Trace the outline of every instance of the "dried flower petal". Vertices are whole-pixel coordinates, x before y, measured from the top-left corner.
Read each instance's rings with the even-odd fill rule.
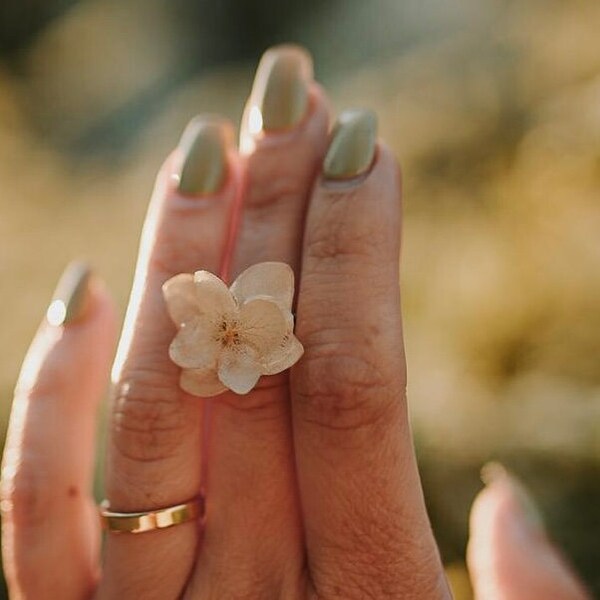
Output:
[[[241,307],[239,316],[241,341],[251,346],[261,355],[280,345],[287,333],[288,327],[286,319],[278,304],[264,298],[256,298],[248,301]]]
[[[228,388],[239,394],[245,394],[253,388],[262,374],[274,374],[285,370],[297,361],[303,352],[302,346],[293,333],[294,319],[291,313],[293,294],[293,273],[290,267],[282,263],[261,263],[244,271],[230,289],[216,276],[206,271],[199,271],[192,275],[179,275],[164,283],[163,291],[169,314],[179,328],[179,332],[170,345],[169,352],[171,359],[183,369],[180,379],[182,389],[191,394],[203,397],[215,396]]]
[[[183,325],[169,347],[170,358],[178,365],[184,368],[214,368],[220,347],[218,341],[214,324],[206,318],[196,317],[195,319]]]
[[[181,374],[180,379],[180,385],[183,390],[192,395],[203,397],[209,397],[217,395],[227,390],[227,387],[219,380],[215,369],[184,369]]]
[[[252,297],[261,296],[269,296],[287,310],[291,310],[294,292],[294,273],[289,265],[279,262],[262,262],[248,268],[239,275],[231,286],[231,292],[241,305]]]
[[[175,324],[180,325],[197,316],[199,312],[197,301],[196,288],[193,275],[189,274],[179,274],[165,282],[162,287],[163,293],[169,314]]]
[[[288,308],[281,302],[276,298],[266,295],[257,295],[251,297],[247,299],[245,303],[256,300],[266,300],[275,303],[280,309],[286,321],[287,327],[289,331],[293,331],[294,325],[294,318],[292,314],[290,309]]]
[[[207,271],[198,271],[193,275],[197,296],[197,303],[199,312],[214,321],[218,321],[236,310],[236,304],[229,289],[223,281],[213,274]]]
[[[262,371],[263,375],[273,375],[283,371],[295,364],[303,354],[304,350],[302,345],[291,331],[286,337],[280,347],[268,355],[265,359]]]
[[[245,346],[237,348],[228,348],[221,355],[219,360],[218,375],[220,381],[233,391],[239,394],[246,394],[256,385],[261,374],[261,367],[257,357],[257,353],[251,347]]]

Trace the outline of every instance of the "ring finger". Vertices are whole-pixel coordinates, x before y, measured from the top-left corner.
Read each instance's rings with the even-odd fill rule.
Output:
[[[302,584],[304,553],[296,486],[290,415],[288,376],[284,373],[265,380],[247,396],[226,393],[213,402],[205,535],[196,582],[207,597],[272,597],[276,592],[282,597],[299,597],[298,586]],[[323,94],[313,81],[311,60],[305,51],[296,47],[284,46],[269,50],[261,60],[242,126],[241,147],[246,161],[247,183],[239,237],[231,265],[234,277],[253,264],[265,261],[283,261],[298,272],[304,217],[314,173],[320,163],[327,141],[328,114]]]

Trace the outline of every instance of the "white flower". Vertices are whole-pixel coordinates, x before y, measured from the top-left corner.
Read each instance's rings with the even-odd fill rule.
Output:
[[[294,289],[294,277],[292,269],[286,263],[264,262],[252,266],[239,275],[230,288],[219,278],[207,271],[199,271],[194,274],[179,274],[163,284],[163,292],[169,314],[180,330],[168,349],[171,359],[183,369],[179,383],[184,391],[200,397],[210,397],[221,393],[228,388],[239,394],[248,393],[256,384],[261,375],[277,374],[295,364],[303,352],[303,347],[293,333],[294,321],[291,311]]]

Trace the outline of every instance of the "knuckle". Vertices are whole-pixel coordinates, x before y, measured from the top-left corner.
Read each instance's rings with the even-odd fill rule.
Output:
[[[220,405],[226,407],[231,418],[239,422],[240,429],[249,423],[260,423],[279,422],[287,415],[287,387],[288,381],[286,373],[272,376],[262,377],[251,394],[240,396],[233,394],[224,394],[220,399]]]
[[[188,431],[191,425],[183,409],[183,400],[176,383],[159,371],[146,371],[130,372],[116,388],[111,424],[114,442],[119,453],[126,458],[139,462],[157,462],[171,457],[176,451],[183,437]]]
[[[297,199],[305,194],[304,187],[304,180],[294,173],[286,173],[284,172],[276,177],[259,174],[255,181],[251,182],[251,189],[244,207],[260,214],[264,212],[266,217],[271,208],[275,205],[290,205],[294,206],[299,204]]]
[[[148,258],[148,272],[157,274],[160,279],[165,280],[177,273],[196,270],[198,266],[196,257],[203,255],[210,256],[208,250],[218,244],[218,235],[219,227],[210,228],[206,223],[199,232],[197,227],[192,227],[191,224],[197,221],[194,214],[188,215],[175,213],[165,220],[155,233],[153,249]]]
[[[347,207],[351,205],[351,196],[354,192],[349,192],[331,199],[324,215],[307,231],[306,244],[306,257],[320,261],[354,259],[361,257],[365,259],[371,257],[375,258],[380,255],[379,250],[382,244],[382,230],[376,223],[368,219],[359,218]]]
[[[202,236],[192,236],[182,232],[182,228],[173,232],[163,229],[156,234],[155,247],[148,260],[148,271],[157,274],[163,281],[177,273],[191,270],[198,266],[192,263],[191,258],[203,254],[208,244],[206,238]]]
[[[377,427],[386,423],[401,408],[393,376],[386,372],[386,367],[369,355],[368,351],[358,351],[355,345],[341,342],[332,342],[315,345],[307,345],[307,350],[294,376],[296,402],[300,404],[304,419],[328,429],[344,430]]]

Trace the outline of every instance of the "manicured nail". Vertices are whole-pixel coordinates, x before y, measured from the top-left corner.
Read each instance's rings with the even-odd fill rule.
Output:
[[[92,274],[90,267],[86,263],[79,261],[74,261],[67,266],[60,279],[47,312],[46,317],[49,324],[55,326],[64,326],[79,320],[84,317],[89,306],[89,285]]]
[[[251,94],[247,125],[249,133],[254,135],[262,131],[272,131],[290,129],[301,121],[307,111],[309,99],[309,83],[312,78],[312,60],[307,51],[300,47],[287,45],[270,48],[261,59],[256,74]]]
[[[200,116],[193,119],[186,128],[182,136],[179,146],[184,157],[178,187],[179,191],[185,194],[197,196],[214,194],[222,187],[227,176],[227,150],[233,143],[233,131],[231,125],[225,120],[215,116]]]
[[[370,168],[374,160],[377,138],[377,117],[372,110],[357,109],[344,111],[338,118],[333,128],[328,149],[323,164],[323,174],[326,179],[335,180],[341,180],[353,178],[366,173]]]
[[[481,477],[483,482],[488,486],[497,483],[503,483],[509,486],[509,488],[520,510],[520,514],[516,514],[516,517],[522,519],[525,525],[536,531],[541,532],[545,530],[543,517],[535,502],[522,482],[512,473],[507,470],[504,466],[497,462],[492,462],[485,465],[481,471]]]

